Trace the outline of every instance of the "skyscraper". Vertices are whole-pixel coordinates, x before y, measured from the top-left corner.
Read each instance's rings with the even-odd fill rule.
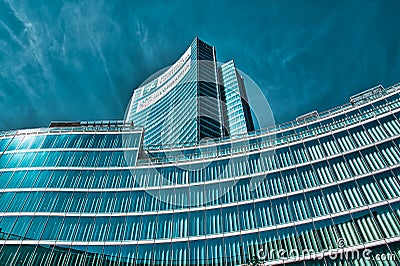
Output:
[[[244,82],[232,61],[220,66],[215,63],[215,49],[196,39],[176,64],[135,91],[125,121],[71,122],[54,122],[47,128],[0,132],[0,265],[238,265],[265,262],[269,264],[316,265],[398,265],[400,256],[400,85],[385,88],[378,86],[351,97],[351,102],[324,112],[313,112],[287,123],[251,132],[250,107],[245,104]],[[162,125],[168,112],[173,110],[175,124]],[[200,58],[208,59],[203,71],[194,64]],[[197,117],[199,108],[205,108],[204,121]],[[225,136],[229,137],[199,141],[205,137]],[[195,78],[188,83],[182,82],[189,77]],[[199,100],[204,94],[209,102]],[[202,72],[208,78],[198,78]]]
[[[246,91],[244,81],[236,68],[233,60],[232,60],[222,65],[219,69],[222,86],[222,101],[227,109],[223,109],[227,120],[226,123],[229,135],[233,136],[249,132],[254,131],[254,125],[249,105]]]
[[[204,138],[217,138],[233,134],[242,134],[254,130],[243,81],[232,61],[219,67],[216,57],[216,49],[197,38],[195,38],[191,45],[175,64],[165,69],[161,73],[146,80],[143,85],[134,91],[126,118],[127,123],[132,122],[136,125],[145,127],[144,142],[145,146],[151,145],[156,146],[162,144],[193,144]]]

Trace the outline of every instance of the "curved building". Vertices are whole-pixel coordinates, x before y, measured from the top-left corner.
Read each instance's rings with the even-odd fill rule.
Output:
[[[232,137],[227,136],[209,141],[196,142],[201,131],[199,126],[192,127],[195,132],[172,132],[182,140],[191,134],[194,138],[184,145],[163,145],[152,135],[154,130],[146,131],[146,125],[127,123],[141,118],[137,105],[130,103],[128,121],[66,122],[53,123],[47,128],[1,132],[0,138],[0,265],[275,265],[398,265],[400,256],[400,84],[388,88],[376,87],[352,97],[350,103],[324,112],[313,112],[300,117],[295,121]],[[248,118],[233,119],[228,108],[240,106],[238,99],[223,108],[217,105],[209,105],[218,110],[221,121],[241,121],[248,125]],[[225,80],[239,75],[234,71],[228,71],[233,64],[228,63],[223,68],[215,68],[215,77]],[[215,97],[232,98],[223,96],[229,88],[242,89],[229,83],[217,82]],[[162,99],[145,98],[158,107]],[[176,92],[173,87],[165,93],[164,98]],[[194,115],[194,120],[185,117],[181,120],[200,122]],[[231,126],[238,129],[245,127]]]

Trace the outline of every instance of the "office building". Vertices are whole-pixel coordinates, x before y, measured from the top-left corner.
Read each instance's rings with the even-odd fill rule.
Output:
[[[180,69],[185,74],[166,72],[134,93],[125,121],[73,122],[55,122],[46,128],[7,131],[0,134],[0,265],[244,265],[262,261],[272,265],[288,264],[293,265],[398,265],[400,254],[400,84],[385,88],[379,86],[354,96],[350,102],[327,111],[310,113],[290,122],[251,132],[250,111],[237,96],[244,95],[243,82],[232,61],[224,65],[211,64],[208,74],[223,81],[212,83],[177,84],[174,78],[183,79],[198,72],[192,65],[186,67],[187,62],[194,62],[203,53],[197,38],[181,59],[171,69]],[[179,96],[192,95],[191,101],[178,115],[165,142],[158,136],[169,133],[160,124],[164,123],[164,107]],[[198,94],[229,101],[224,108],[213,103],[206,107],[218,114],[210,123],[196,117]],[[204,58],[215,61],[215,48],[202,44],[206,51]],[[369,249],[369,258],[344,256]],[[147,119],[140,114],[147,109],[153,110]],[[228,124],[226,132],[221,129],[224,119]],[[157,86],[164,81],[173,87]],[[205,136],[219,138],[200,141]],[[378,262],[377,256],[387,259]]]

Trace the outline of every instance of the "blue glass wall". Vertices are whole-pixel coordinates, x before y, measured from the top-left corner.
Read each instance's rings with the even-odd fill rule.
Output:
[[[254,126],[248,102],[246,91],[244,84],[243,78],[239,74],[236,68],[233,60],[221,65],[219,69],[220,71],[221,81],[223,85],[222,94],[222,100],[225,104],[225,114],[227,121],[227,128],[230,136],[235,136],[239,134],[244,134],[248,132],[254,131]]]

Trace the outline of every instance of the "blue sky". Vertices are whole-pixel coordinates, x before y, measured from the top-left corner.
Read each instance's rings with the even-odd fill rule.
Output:
[[[400,1],[261,1],[248,4],[243,1],[216,2],[212,1],[166,1],[162,2],[138,1],[57,1],[0,1],[0,130],[47,126],[51,120],[88,120],[121,119],[133,90],[150,75],[175,61],[196,36],[217,47],[218,61],[235,60],[237,67],[248,75],[261,87],[269,102],[277,122],[283,122],[294,119],[299,115],[316,109],[321,111],[346,102],[351,95],[380,83],[387,87],[400,81]]]

